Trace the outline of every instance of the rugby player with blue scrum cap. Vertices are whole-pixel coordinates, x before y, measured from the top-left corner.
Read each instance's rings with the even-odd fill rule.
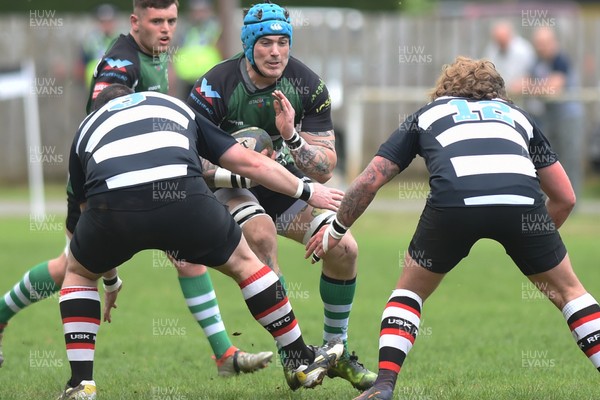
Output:
[[[198,79],[187,101],[191,107],[230,134],[247,127],[258,127],[268,132],[273,142],[277,161],[297,176],[323,183],[331,178],[337,161],[329,92],[322,78],[289,53],[293,40],[293,27],[287,10],[275,3],[263,2],[253,6],[245,13],[241,32],[242,52],[218,64]],[[292,197],[274,192],[260,185],[248,189],[229,186],[215,191],[217,198],[228,206],[233,216],[242,228],[251,248],[263,262],[278,272],[277,253],[277,234],[305,244],[314,233],[333,216],[332,212],[313,207]],[[338,337],[346,343],[346,351],[335,367],[329,370],[330,377],[341,377],[360,390],[369,389],[377,376],[359,363],[355,354],[349,352],[347,344],[349,320],[356,286],[358,248],[353,237],[346,234],[342,244],[323,258],[320,282],[320,293],[324,308],[323,341]],[[221,178],[231,172],[216,169],[212,173]],[[219,179],[224,183],[240,181],[236,179]]]

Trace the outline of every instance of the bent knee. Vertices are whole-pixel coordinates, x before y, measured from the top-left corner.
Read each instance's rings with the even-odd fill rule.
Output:
[[[171,259],[173,265],[176,269],[179,277],[193,277],[201,275],[207,272],[207,267],[201,264],[195,264],[188,262],[180,260]]]
[[[337,258],[342,259],[347,262],[355,262],[358,257],[358,245],[356,241],[351,234],[347,233],[338,244],[336,247],[326,254],[331,254],[331,258]]]
[[[254,252],[261,253],[268,253],[276,249],[277,243],[277,234],[276,229],[270,217],[262,218],[255,218],[244,225],[242,229],[245,237],[250,247]]]
[[[67,256],[64,252],[55,259],[49,260],[48,265],[48,271],[50,275],[54,282],[58,285],[62,285],[65,275],[67,268]]]

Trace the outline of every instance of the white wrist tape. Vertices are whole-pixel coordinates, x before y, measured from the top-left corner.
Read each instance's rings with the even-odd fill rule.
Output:
[[[340,223],[336,216],[331,223],[327,229],[328,234],[332,236],[333,238],[340,241],[349,228],[344,225]]]
[[[286,140],[285,141],[290,150],[297,150],[301,148],[306,142],[299,134],[295,129],[294,130],[293,134],[291,138]]]
[[[327,253],[329,249],[328,247],[328,243],[330,231],[331,229],[331,225],[329,225],[326,230],[324,235],[323,236],[322,244],[323,252],[326,253]]]
[[[295,198],[300,199],[307,202],[312,196],[314,189],[314,184],[312,183],[307,182],[299,178],[298,183],[298,187],[296,193],[292,196]]]
[[[118,290],[122,285],[122,280],[117,276],[114,278],[109,280],[105,279],[103,279],[103,285],[104,291],[110,293]]]
[[[250,188],[252,183],[250,179],[249,179],[233,173],[225,168],[218,167],[215,171],[214,180],[215,187],[222,188]]]
[[[300,179],[298,179],[298,185],[296,193],[292,196],[295,198],[300,198],[301,195],[304,187],[304,182]]]

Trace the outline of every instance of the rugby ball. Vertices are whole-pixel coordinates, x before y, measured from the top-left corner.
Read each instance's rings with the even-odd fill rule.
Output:
[[[256,127],[249,127],[238,130],[232,133],[232,136],[243,146],[249,149],[257,152],[261,152],[266,149],[267,151],[267,156],[271,156],[273,149],[273,143],[269,134],[263,129]]]

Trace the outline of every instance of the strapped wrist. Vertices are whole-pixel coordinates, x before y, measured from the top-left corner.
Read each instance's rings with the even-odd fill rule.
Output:
[[[252,183],[250,179],[241,176],[221,167],[217,167],[215,171],[214,179],[214,183],[215,187],[222,188],[250,188]]]
[[[292,136],[290,139],[284,139],[285,142],[288,147],[291,151],[298,150],[307,142],[299,135],[299,133],[294,129]]]
[[[344,225],[340,223],[336,214],[336,216],[330,225],[330,229],[329,227],[328,232],[333,238],[337,240],[341,240],[341,239],[348,230],[349,228]]]
[[[298,187],[296,193],[292,196],[295,198],[300,199],[304,201],[309,201],[312,196],[314,189],[313,184],[305,181],[299,178],[298,183]]]
[[[104,291],[109,293],[112,292],[117,291],[122,285],[122,280],[117,276],[113,277],[115,278],[105,279],[103,277],[103,285]]]

